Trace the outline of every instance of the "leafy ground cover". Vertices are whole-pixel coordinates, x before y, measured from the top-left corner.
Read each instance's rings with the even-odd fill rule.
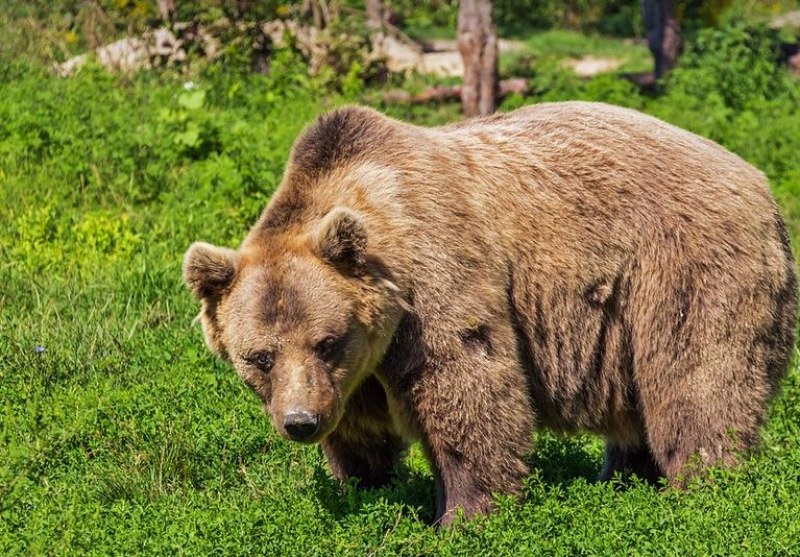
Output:
[[[211,71],[192,82],[146,73],[130,78],[114,77],[90,68],[69,81],[55,78],[39,67],[3,60],[0,70],[0,554],[441,555],[797,555],[800,536],[800,374],[794,364],[765,429],[763,447],[737,471],[715,471],[709,479],[683,492],[662,491],[637,483],[629,487],[593,482],[602,460],[602,443],[589,436],[562,438],[540,433],[522,500],[500,499],[498,513],[442,532],[426,525],[433,513],[433,480],[419,449],[413,447],[397,485],[381,490],[340,490],[327,473],[319,449],[280,441],[254,398],[230,369],[209,355],[191,322],[197,309],[180,282],[180,262],[186,247],[196,239],[236,246],[277,185],[293,138],[318,112],[350,99],[330,98],[294,70],[288,53],[272,79]],[[503,110],[531,102],[576,98],[607,101],[641,109],[721,142],[767,172],[797,248],[800,244],[800,86],[772,63],[769,36],[735,27],[703,33],[668,86],[657,95],[645,95],[614,75],[583,82],[548,64],[533,67],[534,96],[506,99]],[[457,118],[454,107],[390,107],[380,108],[423,125]]]

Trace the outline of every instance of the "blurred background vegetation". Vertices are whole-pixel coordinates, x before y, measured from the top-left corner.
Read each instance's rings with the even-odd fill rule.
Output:
[[[0,52],[5,57],[20,57],[47,62],[60,61],[127,35],[139,33],[160,23],[158,0],[6,0],[0,13]],[[640,0],[493,0],[493,16],[501,37],[527,38],[534,33],[555,28],[616,37],[644,37]],[[776,16],[799,8],[796,0],[675,0],[676,10],[682,26],[691,38],[699,29],[742,21],[754,24],[765,24]],[[176,0],[174,20],[212,24],[223,19],[252,23],[295,16],[307,2],[286,2],[274,0],[207,0],[185,1]],[[391,20],[412,36],[423,38],[440,35],[454,38],[459,4],[457,0],[396,0],[387,3]],[[364,2],[359,0],[329,0],[330,6],[343,9],[345,14],[353,14],[352,10],[364,10]]]

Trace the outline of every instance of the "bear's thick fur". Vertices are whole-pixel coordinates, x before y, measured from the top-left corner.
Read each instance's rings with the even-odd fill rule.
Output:
[[[647,478],[665,476],[675,484],[698,465],[729,464],[755,443],[768,404],[784,375],[793,346],[796,311],[796,278],[789,241],[763,174],[715,143],[634,111],[601,104],[570,102],[540,105],[433,129],[407,125],[365,108],[343,108],[321,117],[297,140],[282,184],[238,251],[196,243],[183,262],[186,283],[203,304],[201,319],[209,348],[229,361],[262,399],[281,435],[306,442],[321,442],[334,476],[377,486],[388,480],[409,440],[419,439],[432,464],[437,488],[436,521],[449,522],[459,506],[469,515],[491,509],[492,494],[519,491],[534,428],[594,432],[608,440],[603,478],[632,471]]]

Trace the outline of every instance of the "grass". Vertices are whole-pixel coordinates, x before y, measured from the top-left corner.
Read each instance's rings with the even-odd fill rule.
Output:
[[[622,62],[617,71],[626,72],[639,72],[652,71],[652,58],[644,40],[615,38],[596,34],[586,34],[567,29],[549,29],[543,30],[531,29],[514,35],[513,42],[520,47],[518,51],[505,52],[501,54],[499,71],[503,77],[528,76],[542,63],[557,66],[565,61],[579,59],[589,56],[596,58],[608,58]],[[426,27],[422,29],[413,29],[409,31],[410,36],[420,40],[455,39],[454,28]],[[500,35],[505,38],[509,35]]]
[[[736,471],[714,471],[710,479],[683,492],[662,491],[637,483],[627,488],[593,482],[602,460],[602,442],[590,436],[564,438],[538,433],[522,500],[500,499],[496,514],[445,531],[429,528],[434,502],[433,478],[417,446],[410,452],[402,478],[389,489],[341,491],[330,477],[319,449],[280,441],[256,400],[232,371],[209,354],[192,320],[198,309],[180,282],[180,262],[186,247],[196,239],[236,246],[277,185],[292,141],[307,121],[342,98],[325,99],[316,89],[290,80],[213,73],[197,78],[197,88],[187,89],[179,79],[147,74],[121,79],[90,68],[71,80],[60,80],[35,67],[2,60],[0,70],[0,554],[363,555],[796,555],[800,534],[800,373],[794,365],[763,432],[763,447]],[[800,118],[796,111],[797,86],[776,75],[767,92],[751,98],[747,88],[731,101],[715,90],[716,76],[700,91],[690,56],[685,70],[660,97],[644,96],[611,75],[584,82],[543,67],[535,69],[533,98],[506,100],[504,110],[528,102],[566,98],[598,99],[640,108],[720,141],[768,172],[796,245],[800,245],[800,162]],[[436,123],[457,117],[457,107],[383,107],[395,115],[422,123]],[[704,58],[705,72],[718,71]]]
[[[640,40],[605,37],[597,34],[587,35],[574,31],[559,29],[552,29],[531,34],[523,40],[527,51],[537,57],[546,58],[580,58],[585,56],[604,57],[625,60],[632,64],[643,66],[647,69],[652,65],[652,59],[646,44]]]

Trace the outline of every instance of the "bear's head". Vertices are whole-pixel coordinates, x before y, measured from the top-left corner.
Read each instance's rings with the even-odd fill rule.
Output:
[[[184,259],[183,271],[186,284],[202,305],[200,316],[207,344],[213,352],[232,363],[243,380],[261,398],[279,433],[290,440],[316,442],[335,429],[354,390],[379,364],[404,311],[398,287],[387,273],[379,258],[368,251],[366,218],[351,209],[335,206],[303,233],[287,231],[248,241],[237,251],[198,242],[191,246]]]

